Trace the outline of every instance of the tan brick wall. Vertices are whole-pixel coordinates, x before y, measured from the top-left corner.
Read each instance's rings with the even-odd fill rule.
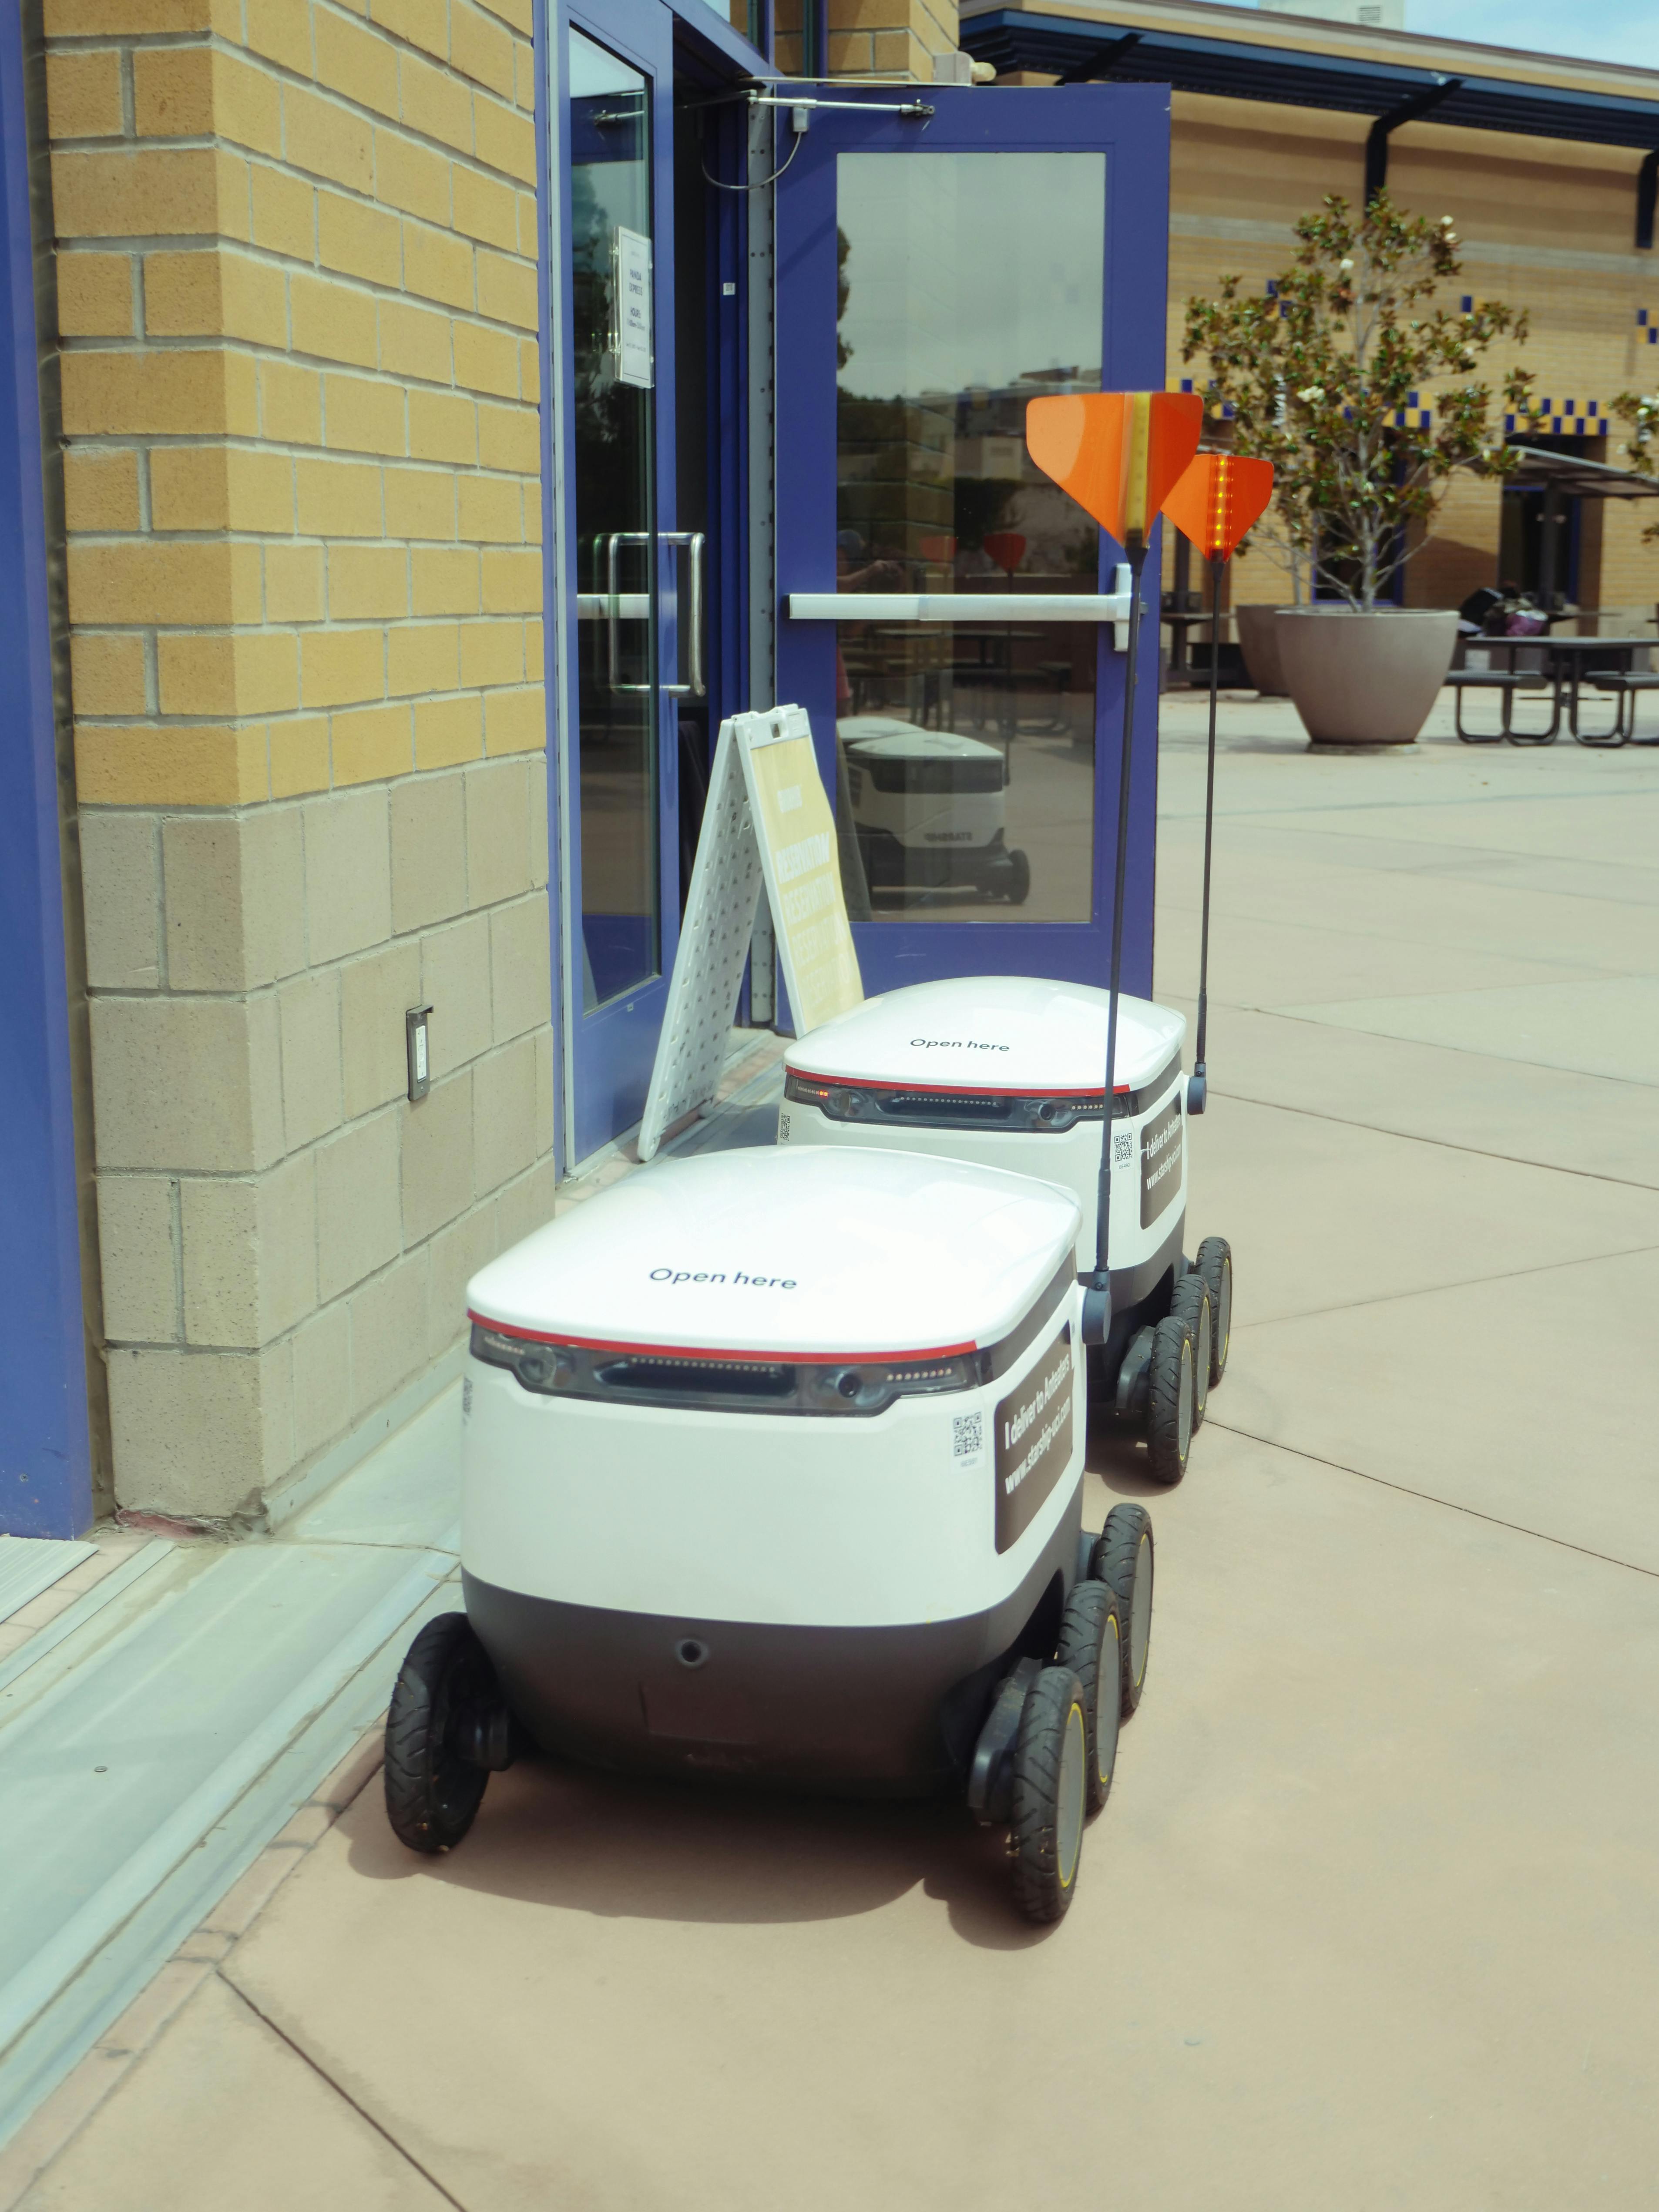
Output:
[[[69,600],[92,1012],[94,1114],[117,1494],[121,1504],[216,1515],[245,1510],[382,1403],[455,1340],[466,1274],[551,1211],[552,1086],[543,657],[534,97],[529,1],[47,0],[49,102],[63,357]],[[404,1010],[431,1001],[434,1090],[417,1108],[404,1100]]]
[[[1391,140],[1389,188],[1403,207],[1433,218],[1452,212],[1462,242],[1464,272],[1451,288],[1528,309],[1533,331],[1522,358],[1538,373],[1540,395],[1603,405],[1622,387],[1651,388],[1659,373],[1659,349],[1646,348],[1635,320],[1638,307],[1659,316],[1655,256],[1632,251],[1637,155],[1613,149],[1421,125],[1404,125]],[[1222,273],[1237,273],[1255,289],[1291,258],[1291,222],[1330,191],[1360,197],[1367,118],[1179,93],[1174,94],[1169,363],[1172,380],[1181,377],[1180,340],[1187,298],[1214,292]],[[1450,489],[1434,535],[1407,568],[1408,604],[1455,605],[1474,587],[1497,580],[1499,491],[1467,477]],[[1659,592],[1659,546],[1640,544],[1641,525],[1652,513],[1609,505],[1581,581],[1584,605],[1651,613]],[[1278,578],[1264,552],[1239,575],[1240,598],[1276,598]],[[1611,437],[1599,457],[1625,465],[1622,441]],[[1494,381],[1511,358],[1502,345],[1487,360]]]
[[[933,80],[933,57],[956,52],[959,43],[957,0],[818,0],[828,6],[828,64],[831,76],[895,75],[925,82]],[[777,65],[786,74],[800,74],[807,65],[802,51],[802,0],[775,0]]]

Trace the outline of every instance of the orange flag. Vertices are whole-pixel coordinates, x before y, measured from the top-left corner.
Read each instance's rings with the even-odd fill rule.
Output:
[[[1227,559],[1265,509],[1272,493],[1274,470],[1270,461],[1210,452],[1195,457],[1164,502],[1164,510],[1184,535],[1211,561]]]
[[[1032,399],[1026,410],[1026,443],[1034,461],[1128,551],[1143,546],[1167,497],[1194,458],[1202,425],[1203,401],[1196,393],[1155,392],[1055,396]]]

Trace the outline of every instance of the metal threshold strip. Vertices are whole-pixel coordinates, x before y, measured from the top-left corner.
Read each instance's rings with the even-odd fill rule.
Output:
[[[228,1546],[150,1544],[12,1655],[0,1676],[0,2143],[3,2142],[125,2008],[383,1710],[409,1638],[423,1619],[459,1604],[453,1543],[459,1466],[459,1388],[453,1386],[275,1539]],[[385,1510],[387,1474],[419,1508],[400,1528]]]
[[[96,1547],[88,1541],[0,1536],[0,1621],[10,1616],[94,1554]]]

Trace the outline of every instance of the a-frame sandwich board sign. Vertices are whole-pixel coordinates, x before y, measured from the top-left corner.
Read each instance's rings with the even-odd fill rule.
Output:
[[[639,1140],[640,1158],[652,1159],[669,1127],[712,1101],[720,1076],[763,884],[768,894],[789,1004],[801,1035],[861,1002],[864,994],[841,881],[835,822],[818,773],[807,713],[797,706],[733,716],[721,724],[695,866]]]

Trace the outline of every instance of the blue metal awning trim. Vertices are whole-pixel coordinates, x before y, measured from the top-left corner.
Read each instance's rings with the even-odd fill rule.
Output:
[[[1448,81],[1442,73],[1418,67],[1302,52],[1290,47],[1181,34],[1106,20],[1085,20],[1004,8],[963,17],[960,42],[975,58],[993,62],[1000,72],[1021,69],[1077,77],[1095,48],[1115,82],[1167,82],[1184,91],[1382,117],[1416,94],[1433,93]],[[1435,124],[1624,147],[1649,153],[1659,148],[1659,101],[1509,80],[1464,76],[1433,106]]]

